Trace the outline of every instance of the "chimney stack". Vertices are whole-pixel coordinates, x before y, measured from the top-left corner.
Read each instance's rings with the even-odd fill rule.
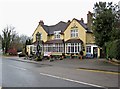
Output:
[[[93,19],[92,21],[93,17],[93,14],[89,11],[88,10],[87,19],[87,25],[89,29],[92,29]]]
[[[81,22],[84,23],[83,17],[82,19],[81,17]]]
[[[44,25],[44,24],[43,20],[40,20],[39,25]]]
[[[70,23],[70,21],[69,19],[67,23]]]

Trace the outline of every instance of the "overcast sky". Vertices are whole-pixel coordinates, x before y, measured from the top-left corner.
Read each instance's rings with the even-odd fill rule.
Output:
[[[43,20],[46,25],[52,25],[56,24],[60,21],[68,22],[66,21],[71,20],[74,18],[79,19],[83,18],[85,23],[86,21],[87,23],[87,15],[88,11],[94,12],[93,11],[93,9],[95,2],[103,1],[107,1],[109,2],[111,1],[118,4],[118,3],[120,0],[0,0],[0,34],[4,28],[8,25],[14,26],[16,31],[20,34],[24,34],[30,36],[31,36],[34,31],[35,30],[37,26],[39,21],[42,20]]]

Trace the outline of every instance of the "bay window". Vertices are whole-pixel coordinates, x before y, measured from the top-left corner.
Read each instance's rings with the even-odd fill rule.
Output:
[[[64,45],[60,43],[56,43],[58,44],[45,44],[44,47],[44,51],[47,52],[64,52]]]
[[[79,53],[81,50],[81,43],[66,43],[65,47],[66,49],[66,53]]]

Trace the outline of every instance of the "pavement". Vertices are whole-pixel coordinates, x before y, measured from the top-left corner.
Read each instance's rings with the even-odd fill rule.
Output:
[[[79,59],[67,59],[59,60],[55,60],[51,62],[49,60],[35,61],[27,59],[25,59],[21,57],[22,58],[17,57],[13,57],[11,58],[17,61],[27,62],[31,63],[35,63],[46,64],[59,66],[63,67],[72,68],[80,69],[89,70],[95,70],[100,71],[115,72],[120,73],[119,65],[117,65],[113,63],[112,63],[109,61],[105,59],[81,59],[83,60]]]

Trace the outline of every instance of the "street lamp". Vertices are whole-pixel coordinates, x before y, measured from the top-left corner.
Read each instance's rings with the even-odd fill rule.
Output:
[[[40,45],[41,41],[41,34],[39,32],[36,34],[37,46],[37,60],[43,61],[42,60],[40,57],[41,57],[41,50],[39,49],[41,49]]]

